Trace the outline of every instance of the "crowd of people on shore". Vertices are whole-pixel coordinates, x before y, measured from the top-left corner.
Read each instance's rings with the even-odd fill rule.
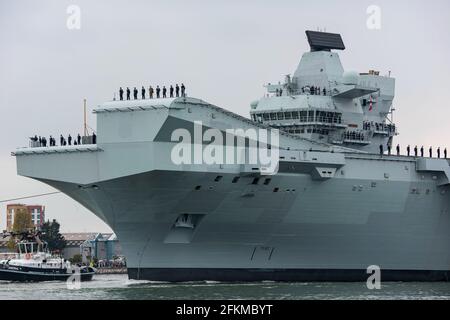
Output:
[[[51,147],[56,146],[56,139],[51,135],[50,134],[48,141],[46,137],[43,137],[35,135],[34,137],[30,137],[31,145],[33,147],[47,147],[47,146]],[[59,145],[61,146],[74,145],[74,146],[83,144],[82,137],[79,133],[76,137],[72,137],[70,134],[66,137],[61,134],[59,139],[60,144]],[[91,142],[90,140],[89,144],[96,144],[96,135],[94,132],[91,137],[92,137]]]
[[[150,85],[147,91],[143,85],[141,91],[141,99],[144,100],[148,98],[152,100],[155,96],[156,99],[163,98],[167,98],[168,93],[170,98],[179,97],[186,97],[186,86],[182,83],[180,87],[177,83],[175,87],[171,84],[168,90],[164,85],[161,89],[158,84],[155,89]],[[119,89],[119,97],[121,101],[124,100],[124,93],[126,93],[126,100],[131,100],[131,91],[128,86],[125,91],[121,86]],[[135,86],[133,92],[133,96],[134,100],[138,100],[139,91]]]

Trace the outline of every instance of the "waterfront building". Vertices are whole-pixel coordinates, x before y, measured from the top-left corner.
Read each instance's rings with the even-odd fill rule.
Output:
[[[14,204],[8,204],[6,208],[6,230],[11,232],[14,224],[14,218],[16,213],[21,210],[26,210],[31,216],[32,221],[33,225],[37,228],[42,226],[45,221],[45,206],[41,205],[36,205]]]

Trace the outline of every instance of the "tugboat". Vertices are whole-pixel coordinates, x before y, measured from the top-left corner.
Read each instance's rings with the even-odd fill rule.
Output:
[[[17,253],[15,258],[10,259],[0,260],[0,280],[7,281],[29,282],[48,281],[66,281],[72,276],[81,281],[91,281],[96,271],[95,268],[88,266],[81,266],[83,267],[74,266],[68,261],[61,257],[57,257],[51,254],[48,249],[48,244],[44,241],[40,240],[38,232],[34,234],[26,232],[20,234],[8,233],[4,233],[2,237],[21,235],[21,240],[16,243]]]

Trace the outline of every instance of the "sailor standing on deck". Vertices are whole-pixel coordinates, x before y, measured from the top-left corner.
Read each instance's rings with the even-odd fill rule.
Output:
[[[384,151],[383,149],[383,145],[381,143],[379,147],[380,153],[380,155],[383,155]]]
[[[181,89],[181,96],[184,97],[185,97],[185,87],[183,83],[182,82]]]
[[[160,98],[160,94],[161,88],[160,90],[159,85],[157,85],[156,90],[156,97],[159,98]]]
[[[175,87],[176,97],[179,97],[179,92],[180,88],[179,87],[177,83]]]
[[[138,91],[136,87],[135,86],[133,92],[134,96],[134,100],[137,100],[138,98]]]
[[[146,91],[143,85],[141,90],[142,100],[145,100]]]
[[[166,97],[167,90],[165,86],[164,85],[162,90],[163,94],[163,98],[167,98]]]
[[[444,158],[447,159],[447,148],[445,148],[444,151]]]
[[[414,149],[415,157],[419,156],[418,155],[418,149],[417,144]]]
[[[424,157],[424,147],[422,146],[420,150],[421,154],[421,157]]]
[[[431,159],[433,157],[432,148],[431,146],[429,149],[429,155]]]
[[[123,96],[124,90],[123,91],[122,87],[120,87],[119,92],[120,100],[122,101],[123,100]]]
[[[70,134],[68,136],[68,145],[71,145],[72,143],[72,138]]]
[[[397,154],[398,157],[400,154],[400,145],[398,144],[396,148]]]
[[[174,96],[174,89],[172,85],[171,85],[169,90],[170,96],[170,98],[173,98]]]
[[[410,154],[410,145],[408,145],[407,148],[407,155],[409,158]]]
[[[77,138],[78,145],[81,145],[81,135],[79,134],[78,133]]]
[[[62,134],[60,136],[60,146],[63,146],[64,142],[64,138]]]
[[[127,100],[130,100],[130,90],[128,86],[127,89]]]
[[[150,99],[153,99],[154,90],[152,86],[150,86],[149,89],[149,95]]]

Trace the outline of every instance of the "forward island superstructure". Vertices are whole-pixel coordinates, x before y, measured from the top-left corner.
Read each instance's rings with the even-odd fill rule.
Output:
[[[197,281],[206,280],[229,281],[366,281],[368,266],[379,266],[384,281],[419,281],[448,280],[450,273],[450,167],[448,159],[384,154],[392,145],[398,129],[389,119],[394,97],[395,80],[374,71],[364,74],[344,71],[336,50],[346,49],[339,34],[306,31],[311,51],[304,54],[296,71],[282,83],[267,85],[267,95],[251,104],[250,120],[199,99],[188,97],[107,102],[93,110],[97,117],[97,143],[72,146],[59,146],[17,149],[14,153],[17,159],[18,174],[38,180],[59,190],[83,205],[108,224],[118,236],[125,254],[130,278],[163,281]],[[193,135],[200,122],[203,130],[217,129],[227,135],[229,129],[250,130],[279,129],[279,159],[276,174],[266,175],[262,164],[188,163],[177,164],[173,160],[173,149],[180,141],[172,138],[175,131],[183,129]],[[208,143],[203,141],[199,147],[206,150]],[[244,150],[249,150],[249,137]]]

